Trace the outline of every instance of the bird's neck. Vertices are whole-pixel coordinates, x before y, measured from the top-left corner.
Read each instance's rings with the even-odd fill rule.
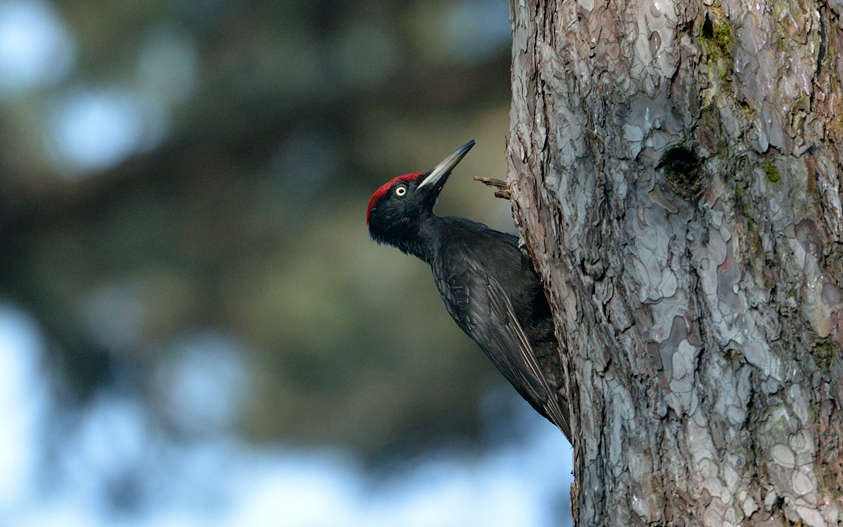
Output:
[[[411,235],[400,238],[394,245],[404,252],[415,256],[429,264],[434,261],[438,248],[444,222],[443,219],[433,214],[429,214],[419,221],[418,226]]]

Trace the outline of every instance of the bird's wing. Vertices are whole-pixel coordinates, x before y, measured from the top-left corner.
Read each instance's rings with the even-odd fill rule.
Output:
[[[529,341],[516,315],[508,295],[500,283],[478,264],[482,262],[465,242],[452,243],[443,254],[435,272],[439,288],[449,312],[461,328],[478,344],[500,372],[533,407],[559,427],[566,436],[570,438],[570,429],[566,413],[560,406],[555,393],[547,381],[536,359]]]
[[[503,341],[507,343],[516,342],[518,353],[510,365],[511,369],[520,380],[522,385],[528,387],[542,404],[546,414],[552,422],[556,424],[566,436],[570,438],[570,428],[566,412],[560,407],[554,390],[549,385],[533,352],[532,347],[515,315],[514,310],[507,294],[502,287],[494,277],[488,277],[488,290],[490,306],[492,312],[500,323],[501,332],[504,336]],[[504,353],[504,357],[512,357],[512,355]]]

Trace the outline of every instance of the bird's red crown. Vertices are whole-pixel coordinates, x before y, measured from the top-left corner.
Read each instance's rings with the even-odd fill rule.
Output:
[[[375,207],[378,202],[389,190],[395,183],[400,181],[407,182],[415,181],[417,179],[424,173],[422,172],[416,172],[398,176],[388,181],[382,185],[374,192],[369,201],[366,212],[366,221],[367,229],[369,226],[369,222],[371,210]]]

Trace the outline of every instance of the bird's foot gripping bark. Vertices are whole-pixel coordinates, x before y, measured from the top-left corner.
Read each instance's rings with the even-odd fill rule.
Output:
[[[498,179],[475,176],[472,178],[488,186],[494,187],[498,189],[494,194],[498,198],[509,200],[511,199],[511,194],[506,181]]]

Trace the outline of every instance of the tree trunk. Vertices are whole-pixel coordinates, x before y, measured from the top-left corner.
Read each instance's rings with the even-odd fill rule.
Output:
[[[842,157],[843,3],[839,0],[748,1],[590,0],[513,0],[512,106],[508,158],[515,219],[543,277],[555,317],[572,416],[576,486],[572,504],[577,525],[839,525],[843,519],[843,380],[841,279],[843,275],[843,222],[839,175]]]

